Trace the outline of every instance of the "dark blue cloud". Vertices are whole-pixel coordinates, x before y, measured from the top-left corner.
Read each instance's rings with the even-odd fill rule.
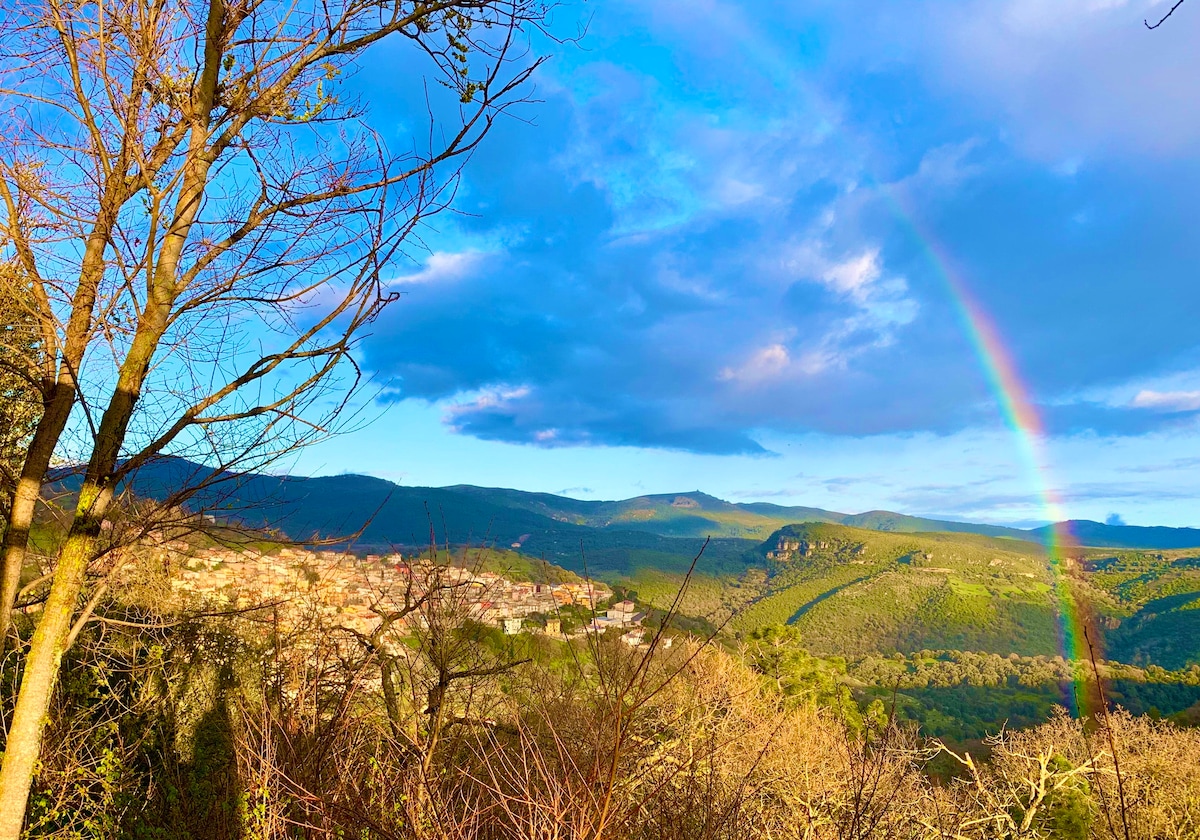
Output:
[[[1110,405],[1086,401],[1071,403],[1041,406],[1040,410],[1049,432],[1056,435],[1066,435],[1091,432],[1106,436],[1136,436],[1163,430],[1196,428],[1199,411],[1156,411],[1125,405]]]
[[[396,283],[405,298],[381,319],[365,348],[365,365],[391,380],[390,398],[444,404],[447,423],[465,435],[541,445],[633,445],[719,453],[762,453],[761,433],[816,431],[850,435],[927,430],[946,432],[995,420],[999,412],[928,245],[914,230],[950,255],[996,324],[1054,431],[1138,434],[1182,421],[1177,416],[1071,397],[1178,367],[1196,345],[1191,323],[1200,304],[1200,246],[1188,233],[1188,205],[1200,184],[1200,169],[1177,158],[1102,157],[1065,168],[1028,156],[995,116],[931,85],[926,70],[902,49],[860,66],[836,62],[836,23],[806,23],[791,12],[774,37],[753,32],[758,17],[730,18],[728,38],[674,19],[642,18],[620,5],[597,15],[588,53],[568,53],[543,87],[535,125],[504,120],[467,170],[454,216],[444,216],[424,236],[435,255]],[[903,213],[888,196],[896,191],[911,197]],[[718,12],[748,12],[735,4],[716,4]]]
[[[1026,375],[1041,393],[1133,377],[1187,355],[1196,345],[1193,314],[1200,305],[1200,241],[1190,234],[1183,193],[1200,187],[1200,172],[1194,164],[1167,163],[1098,167],[1070,178],[1057,177],[1026,164],[1006,163],[978,178],[974,186],[936,208],[935,237],[948,244],[969,268],[966,280],[998,325]]]

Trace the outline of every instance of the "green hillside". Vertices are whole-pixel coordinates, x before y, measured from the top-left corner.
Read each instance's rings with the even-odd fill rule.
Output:
[[[1169,668],[1185,667],[1197,661],[1197,651],[1200,647],[1200,551],[1170,551],[1164,552],[1122,551],[1110,553],[1090,552],[1082,565],[1088,582],[1107,597],[1112,606],[1106,645],[1111,656],[1139,664],[1155,664]]]
[[[683,612],[741,636],[771,625],[790,624],[798,630],[806,648],[815,654],[859,657],[871,654],[908,654],[924,649],[973,651],[1000,655],[1053,656],[1060,654],[1059,609],[1043,548],[1035,543],[963,533],[907,533],[875,531],[825,523],[789,524],[742,556],[743,571],[719,576],[700,574],[683,600]],[[1200,552],[1103,552],[1090,549],[1069,563],[1069,586],[1086,611],[1099,619],[1103,656],[1121,661],[1180,669],[1200,661]],[[618,578],[648,604],[663,607],[670,602],[683,576],[647,566]]]
[[[554,495],[461,485],[445,489],[477,499],[548,517],[557,521],[594,528],[648,531],[662,536],[703,538],[709,536],[764,540],[781,527],[795,523],[812,522],[839,524],[874,530],[902,532],[960,532],[1028,539],[1029,533],[1012,528],[915,517],[888,511],[874,511],[858,514],[844,514],[818,508],[782,506],[768,503],[730,503],[699,491],[673,494],[650,495],[619,501],[581,501]]]
[[[768,575],[763,595],[733,619],[732,627],[743,632],[776,622],[796,625],[809,648],[817,653],[859,655],[871,652],[906,652],[932,647],[1005,653],[1035,654],[1056,652],[1055,612],[1050,583],[1041,549],[1032,544],[965,534],[898,534],[824,524],[787,526],[758,548]]]
[[[1009,527],[949,521],[910,516],[887,511],[870,511],[865,513],[843,516],[837,521],[844,525],[872,530],[910,533],[933,532],[966,533],[1026,540],[1035,539],[1030,533]]]
[[[648,495],[620,501],[581,501],[554,495],[461,485],[446,489],[477,499],[540,515],[562,522],[593,528],[645,531],[663,536],[703,538],[709,536],[762,540],[783,525],[799,521],[839,521],[846,515],[813,508],[790,508],[767,504],[744,505],[727,502],[699,491],[683,494]]]
[[[1068,532],[1076,544],[1087,546],[1134,549],[1175,549],[1200,547],[1200,529],[1154,526],[1111,525],[1087,520],[1069,520],[1055,525],[1056,530]],[[1049,526],[1028,532],[1029,538],[1044,540],[1049,534]]]

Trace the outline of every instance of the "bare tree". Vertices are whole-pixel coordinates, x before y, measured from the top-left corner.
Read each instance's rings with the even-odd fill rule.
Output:
[[[501,113],[522,98],[539,59],[531,54],[527,35],[549,12],[542,0],[336,0],[331,3],[280,4],[261,0],[123,0],[102,4],[30,0],[7,8],[0,29],[0,224],[4,249],[28,281],[42,353],[32,372],[43,406],[16,484],[0,560],[0,628],[10,629],[35,508],[51,461],[57,455],[79,462],[83,476],[46,601],[23,658],[23,677],[0,768],[0,840],[18,837],[59,659],[96,598],[79,605],[121,483],[158,456],[191,455],[217,470],[258,467],[334,430],[360,375],[350,356],[363,330],[395,296],[382,274],[424,219],[449,205],[458,170]],[[437,82],[425,92],[427,127],[398,150],[363,122],[361,107],[336,95],[338,77],[366,50],[389,36],[409,44],[425,70],[410,71],[419,90],[426,71]],[[185,502],[195,483],[176,492],[172,505]]]

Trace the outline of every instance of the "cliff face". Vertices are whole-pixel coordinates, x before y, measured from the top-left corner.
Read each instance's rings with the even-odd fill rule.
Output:
[[[790,561],[798,557],[810,557],[815,550],[826,550],[829,546],[828,541],[822,541],[810,542],[806,540],[788,537],[779,537],[774,550],[766,552],[767,559],[782,562]]]
[[[801,524],[788,526],[778,531],[762,545],[761,550],[768,561],[784,564],[801,559],[821,558],[846,560],[862,556],[867,548],[862,541],[850,538],[845,534],[828,533],[832,530],[829,526]]]

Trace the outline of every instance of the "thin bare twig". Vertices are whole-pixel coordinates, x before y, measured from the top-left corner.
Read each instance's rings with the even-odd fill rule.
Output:
[[[1155,24],[1151,25],[1148,20],[1144,19],[1144,25],[1149,30],[1153,30],[1158,28],[1183,4],[1184,0],[1177,0],[1170,10],[1158,20]]]

